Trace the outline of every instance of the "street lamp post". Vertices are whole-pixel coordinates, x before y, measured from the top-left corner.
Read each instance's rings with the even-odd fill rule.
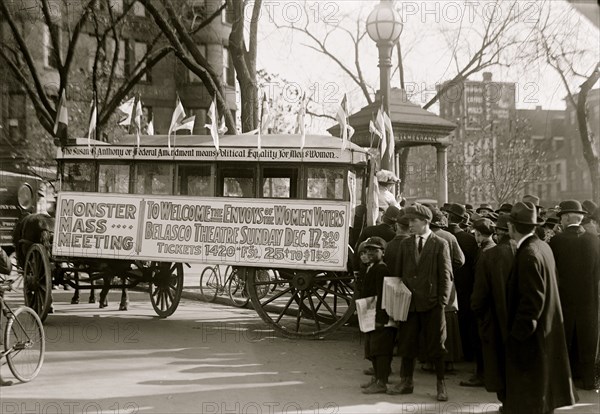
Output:
[[[380,91],[383,109],[389,116],[390,82],[390,72],[392,65],[391,58],[393,46],[398,39],[402,31],[403,25],[401,18],[397,11],[393,7],[393,0],[381,0],[379,4],[374,8],[367,18],[366,27],[367,32],[370,38],[376,42],[379,54],[380,82]],[[394,171],[394,165],[388,165],[388,159],[382,159],[382,169]],[[395,153],[392,159],[395,160]]]

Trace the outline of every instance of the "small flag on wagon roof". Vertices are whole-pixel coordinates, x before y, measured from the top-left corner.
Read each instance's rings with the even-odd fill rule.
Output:
[[[92,99],[91,107],[91,111],[89,123],[88,136],[88,147],[89,149],[91,143],[92,135],[94,135],[94,139],[96,139],[95,134],[96,136],[97,118],[97,109],[95,95],[93,101]]]
[[[150,119],[150,120],[147,125],[147,135],[154,135],[154,132],[153,119]]]
[[[141,124],[142,110],[141,99],[138,97],[135,111],[135,115],[134,120],[136,131],[136,138],[137,146],[139,149],[140,143]]]
[[[182,120],[181,124],[178,125],[173,128],[173,131],[185,130],[189,130],[191,134],[193,130],[195,122],[195,115],[194,115]]]
[[[261,148],[262,133],[268,133],[268,128],[271,121],[271,115],[266,92],[263,91],[263,96],[261,102],[261,113],[259,122],[258,133],[257,146],[260,151]]]
[[[298,112],[297,119],[296,134],[300,133],[301,135],[300,149],[303,149],[305,145],[306,135],[305,123],[306,111],[306,95],[304,91],[300,100],[300,107]]]
[[[218,122],[217,109],[216,98],[216,94],[209,108],[207,115],[210,119],[210,124],[205,124],[205,128],[208,128],[212,137],[215,148],[219,150]]]
[[[65,141],[67,137],[68,123],[68,112],[66,104],[65,89],[63,89],[57,108],[57,112],[53,131],[55,137],[60,138],[61,142]]]
[[[133,111],[135,104],[135,97],[133,97],[121,104],[117,109],[124,113],[117,125],[124,126],[130,126],[132,119],[133,115]]]
[[[349,125],[348,120],[349,112],[347,102],[347,96],[345,93],[336,114],[336,118],[340,125],[341,134],[342,142],[341,147],[342,151],[346,149],[348,142],[354,133],[354,128]]]
[[[171,135],[174,130],[174,128],[181,124],[186,115],[180,99],[178,94],[176,100],[176,105],[175,109],[173,113],[171,123],[168,132],[168,147],[169,153],[171,150],[171,143],[170,139]]]

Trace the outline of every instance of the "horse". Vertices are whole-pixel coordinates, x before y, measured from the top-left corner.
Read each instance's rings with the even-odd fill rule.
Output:
[[[17,223],[12,235],[12,239],[19,267],[24,268],[26,255],[31,245],[38,243],[43,245],[47,252],[51,252],[54,225],[56,220],[50,214],[42,212],[25,215]],[[123,271],[117,274],[123,275],[126,269],[122,268],[123,264],[117,261],[99,259],[91,262],[88,271],[90,275],[95,272],[100,272],[104,274],[103,278],[103,285],[99,299],[99,307],[104,308],[108,306],[107,295],[109,291],[113,276],[108,274],[116,270]],[[64,284],[64,273],[70,272],[74,274],[75,287],[75,291],[70,304],[79,304],[79,271],[74,271],[64,270],[57,273],[60,279],[55,281],[59,284]],[[121,298],[119,309],[124,311],[128,310],[128,293],[125,287],[125,276],[120,276],[123,281]],[[89,303],[95,303],[95,296],[94,283],[92,280],[89,299]]]

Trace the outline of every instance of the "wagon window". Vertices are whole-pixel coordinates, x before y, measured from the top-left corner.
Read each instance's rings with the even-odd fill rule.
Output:
[[[284,168],[264,167],[262,174],[262,182],[261,186],[262,190],[262,197],[269,198],[297,198],[298,168]]]
[[[214,196],[214,176],[211,165],[180,165],[178,178],[179,182],[178,188],[180,195],[201,196]]]
[[[94,177],[94,164],[90,162],[88,163],[65,163],[63,167],[63,181],[61,189],[67,191],[73,191],[90,192],[94,191],[94,181],[92,177]]]
[[[129,165],[123,164],[99,164],[98,192],[115,193],[129,193],[129,185],[130,169]]]
[[[142,163],[136,165],[136,173],[134,189],[136,194],[173,194],[173,165],[156,163]]]
[[[343,200],[344,198],[345,172],[343,168],[325,167],[312,167],[307,169],[307,198],[318,199],[326,199]]]
[[[254,197],[255,191],[254,192],[255,178],[255,168],[226,168],[222,170],[222,176],[223,180],[222,184],[223,196],[228,197]]]

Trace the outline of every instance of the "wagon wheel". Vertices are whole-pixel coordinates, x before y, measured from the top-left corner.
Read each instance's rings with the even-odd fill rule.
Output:
[[[247,279],[247,288],[254,308],[262,319],[284,335],[290,337],[312,337],[316,338],[333,331],[345,324],[355,311],[353,284],[353,277],[351,273],[342,272],[314,271],[283,269],[278,269],[279,276],[277,280],[266,280],[256,277],[256,271],[251,271]],[[261,298],[266,286],[269,294]],[[278,285],[273,289],[274,284]]]
[[[180,263],[159,262],[152,265],[153,277],[150,286],[150,296],[151,302],[156,313],[161,317],[165,318],[173,314],[179,305],[183,289],[183,265]]]
[[[26,255],[23,272],[23,288],[25,304],[34,310],[43,322],[47,316],[51,305],[51,291],[52,287],[51,272],[51,267],[46,250],[41,244],[33,244],[29,249]]]

